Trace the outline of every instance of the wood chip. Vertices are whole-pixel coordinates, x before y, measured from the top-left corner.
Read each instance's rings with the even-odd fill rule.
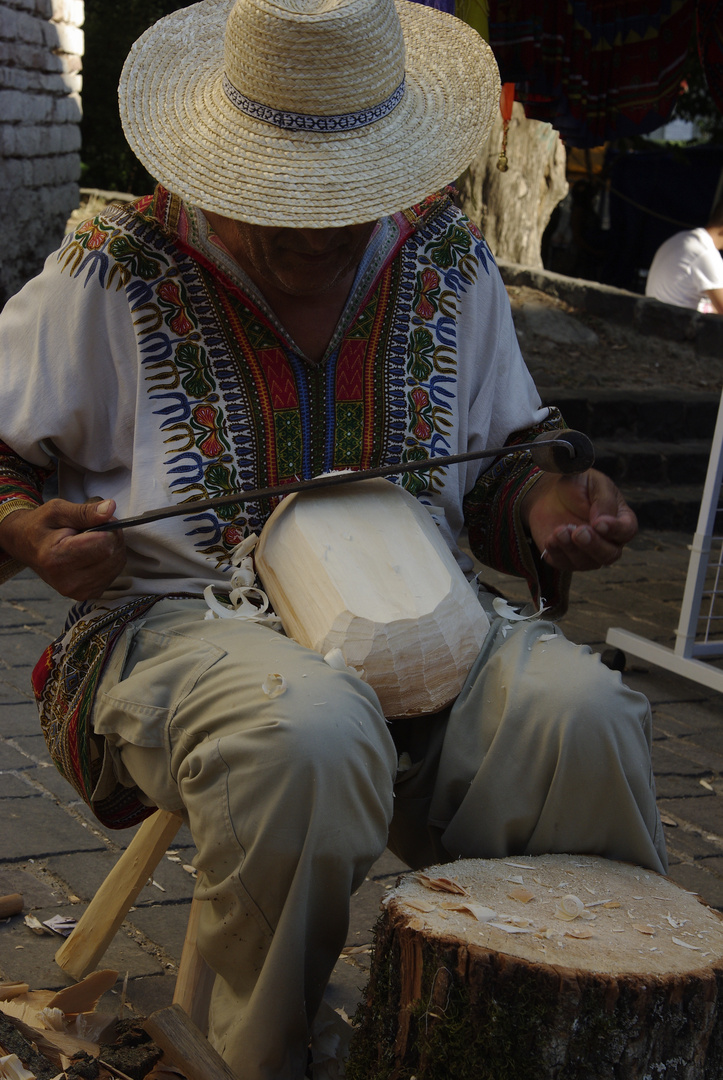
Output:
[[[116,983],[118,976],[118,971],[114,969],[104,969],[93,972],[77,983],[63,989],[55,994],[48,1003],[50,1008],[59,1007],[66,1015],[92,1011],[102,995]]]
[[[33,932],[38,935],[50,934],[52,932],[45,928],[41,922],[33,915],[29,914],[24,917],[24,924]]]
[[[655,936],[655,930],[652,926],[645,924],[633,923],[632,926],[639,933],[651,936]]]

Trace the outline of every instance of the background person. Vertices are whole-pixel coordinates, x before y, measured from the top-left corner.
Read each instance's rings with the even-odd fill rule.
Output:
[[[672,236],[659,247],[653,259],[646,281],[645,295],[673,305],[696,309],[702,312],[723,314],[723,259],[720,254],[723,249],[723,199],[711,215],[707,226],[679,232]]]

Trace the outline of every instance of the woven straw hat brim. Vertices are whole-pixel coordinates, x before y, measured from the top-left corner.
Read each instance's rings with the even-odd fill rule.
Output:
[[[405,0],[396,0],[406,45],[406,80],[404,97],[388,116],[364,128],[340,133],[290,132],[250,117],[233,106],[223,89],[225,24],[233,0],[205,0],[156,22],[135,44],[126,62],[119,87],[121,117],[128,142],[148,171],[170,190],[203,209],[255,224],[291,227],[325,227],[367,222],[411,205],[447,183],[455,181],[485,144],[498,107],[500,86],[496,63],[489,47],[477,33],[455,17]]]

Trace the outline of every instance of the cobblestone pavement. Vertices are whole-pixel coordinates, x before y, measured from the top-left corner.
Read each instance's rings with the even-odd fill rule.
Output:
[[[0,589],[0,821],[0,895],[21,891],[27,911],[43,920],[57,913],[78,917],[133,833],[115,832],[103,829],[51,765],[40,731],[30,688],[30,673],[39,653],[61,627],[67,604],[27,570]],[[723,911],[723,704],[723,696],[629,656],[624,682],[646,693],[653,704],[655,732],[654,760],[660,806],[666,825],[672,878]],[[688,563],[687,534],[643,532],[619,563],[597,573],[575,575],[570,610],[561,625],[569,637],[603,652],[608,628],[615,625],[672,646]],[[144,1015],[170,1002],[186,924],[193,882],[188,869],[194,852],[189,832],[183,828],[105,955],[103,964],[128,975],[128,1001]],[[366,980],[371,934],[384,890],[392,886],[404,866],[387,851],[353,900],[347,955],[338,962],[327,996],[331,1004],[352,1013]],[[57,988],[70,981],[53,961],[60,938],[35,935],[19,915],[0,924],[0,975],[29,982],[33,988]],[[505,580],[505,592],[514,597],[517,584]]]

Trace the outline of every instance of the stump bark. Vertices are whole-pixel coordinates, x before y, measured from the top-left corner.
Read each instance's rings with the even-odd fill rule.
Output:
[[[719,1080],[723,1073],[723,918],[696,897],[662,876],[635,866],[584,856],[553,855],[502,860],[464,860],[405,877],[387,900],[377,927],[375,950],[365,1001],[358,1014],[347,1070],[348,1080],[550,1080]]]

